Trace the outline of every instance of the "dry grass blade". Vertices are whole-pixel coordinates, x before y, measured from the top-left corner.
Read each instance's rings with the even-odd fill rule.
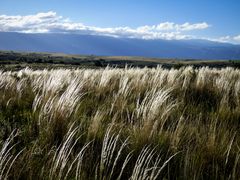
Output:
[[[13,130],[9,137],[8,138],[3,144],[0,153],[0,179],[7,179],[8,177],[8,175],[14,163],[18,157],[23,151],[24,150],[22,150],[15,155],[13,155],[11,154],[11,150],[15,147],[17,143],[16,143],[12,145],[11,144],[13,140],[18,134],[17,130]]]
[[[173,157],[177,155],[178,153],[175,154],[170,157],[160,166],[161,158],[159,154],[156,158],[154,158],[156,153],[155,149],[151,149],[150,147],[144,147],[139,155],[134,167],[133,172],[130,178],[132,180],[146,180],[144,179],[154,180],[158,178],[160,173]]]
[[[54,178],[60,179],[64,178],[63,177],[64,172],[67,171],[67,174],[65,175],[68,175],[71,169],[68,168],[68,164],[72,164],[70,162],[70,156],[76,144],[80,138],[81,137],[77,137],[74,141],[75,136],[77,132],[78,128],[75,128],[73,129],[74,124],[72,124],[72,125],[69,129],[68,133],[66,134],[65,139],[64,141],[56,151],[53,157],[50,171],[49,176],[50,179],[56,179]],[[83,151],[79,153],[77,158],[82,155],[87,146],[83,146]],[[75,161],[74,159],[73,163]],[[69,166],[72,167],[72,165]]]
[[[101,154],[100,167],[100,179],[111,179],[114,173],[115,169],[124,149],[128,144],[128,138],[121,144],[119,148],[117,148],[117,144],[119,143],[119,138],[120,134],[114,135],[116,134],[111,134],[112,127],[109,127],[106,132],[103,142]],[[128,154],[122,166],[122,169],[119,175],[118,174],[118,178],[120,178],[124,169],[130,158],[130,154]]]

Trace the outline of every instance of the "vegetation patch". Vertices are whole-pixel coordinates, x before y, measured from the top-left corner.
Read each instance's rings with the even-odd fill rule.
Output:
[[[107,66],[106,68],[92,69],[87,68],[36,70],[27,68],[14,71],[0,71],[0,179],[101,179],[130,179],[134,180],[149,179],[240,179],[240,132],[240,70],[232,68],[211,68],[207,67],[195,68],[191,66],[172,68],[164,68],[160,66],[153,68],[115,68]],[[103,67],[106,60],[102,59],[97,65]]]

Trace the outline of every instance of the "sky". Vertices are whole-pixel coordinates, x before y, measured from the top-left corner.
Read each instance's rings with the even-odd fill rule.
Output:
[[[240,0],[146,0],[90,0],[42,0],[38,1],[34,0],[0,0],[0,31],[11,32],[34,33],[74,33],[85,34],[104,35],[116,37],[150,39],[177,39],[205,39],[223,42],[227,42],[240,44]]]

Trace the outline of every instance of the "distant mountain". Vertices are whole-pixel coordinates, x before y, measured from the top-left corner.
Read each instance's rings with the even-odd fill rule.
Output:
[[[136,39],[118,38],[102,36],[71,34],[29,34],[9,32],[0,32],[0,50],[30,51],[39,52],[58,52],[72,54],[88,54],[112,56],[139,56],[150,57],[173,58],[196,59],[240,59],[240,45],[236,45],[209,41],[205,40],[148,40]]]

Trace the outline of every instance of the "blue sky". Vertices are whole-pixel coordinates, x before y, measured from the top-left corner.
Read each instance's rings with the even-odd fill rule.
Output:
[[[0,31],[37,32],[65,32],[70,30],[71,33],[79,33],[101,34],[106,35],[154,39],[155,38],[177,39],[192,38],[202,38],[229,42],[240,43],[240,0],[161,0],[123,0],[119,1],[109,0],[45,0],[26,0],[22,1],[18,0],[1,0],[0,4]],[[40,13],[50,13],[48,12],[56,13],[51,16],[58,22],[50,27],[44,27],[43,23],[41,27],[36,27],[32,21],[26,23],[26,18],[21,19],[17,18],[16,21],[22,21],[21,28],[20,25],[8,20],[9,16],[13,17],[18,15],[22,17],[26,17],[34,19]],[[45,25],[49,24],[46,20]],[[42,22],[41,16],[39,21]],[[67,22],[69,26],[65,23]]]

